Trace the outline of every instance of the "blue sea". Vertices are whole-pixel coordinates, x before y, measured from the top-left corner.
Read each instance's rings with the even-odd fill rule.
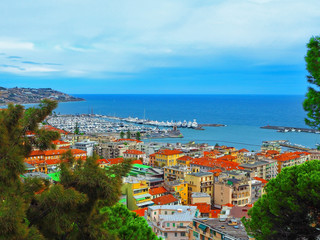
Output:
[[[162,121],[181,121],[185,120],[190,121],[196,119],[198,123],[215,123],[226,124],[226,127],[206,127],[204,131],[189,129],[180,129],[184,136],[182,139],[160,139],[151,141],[172,142],[184,142],[195,141],[200,143],[205,142],[211,144],[223,144],[240,148],[246,148],[250,150],[256,150],[260,148],[262,141],[269,140],[286,140],[309,147],[315,147],[315,143],[320,143],[320,134],[290,132],[286,133],[280,133],[273,130],[260,129],[261,126],[270,125],[300,127],[306,127],[304,120],[306,114],[301,106],[305,96],[299,95],[187,95],[89,95],[81,94],[76,96],[86,99],[87,101],[77,102],[60,103],[55,112],[63,114],[92,113],[101,114],[123,117],[136,117]]]

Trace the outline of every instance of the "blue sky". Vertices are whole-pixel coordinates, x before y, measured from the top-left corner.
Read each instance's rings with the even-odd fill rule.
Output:
[[[0,1],[0,86],[9,87],[49,87],[69,93],[143,93],[248,94],[304,94],[307,88],[304,58],[306,51],[306,44],[311,36],[319,34],[320,16],[320,0],[225,0],[221,1],[167,0],[156,1],[148,0],[113,0],[38,0],[18,1]]]

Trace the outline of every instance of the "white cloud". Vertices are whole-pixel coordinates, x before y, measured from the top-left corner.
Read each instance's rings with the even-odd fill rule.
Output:
[[[154,1],[146,0],[120,0],[116,1],[106,0],[61,0],[53,1],[33,0],[22,2],[18,5],[7,1],[0,2],[0,24],[1,34],[4,40],[0,40],[0,52],[22,56],[26,61],[45,62],[53,62],[63,64],[58,70],[63,74],[78,76],[83,75],[91,76],[100,75],[106,72],[135,72],[158,66],[177,66],[187,64],[194,64],[189,60],[193,58],[196,65],[207,64],[199,62],[198,57],[211,56],[212,61],[220,62],[221,56],[235,55],[269,64],[280,64],[287,60],[290,64],[302,61],[305,44],[312,35],[317,34],[320,20],[320,0],[242,0],[204,1],[182,0],[175,1],[169,0]],[[38,69],[48,74],[57,71],[48,69]],[[37,69],[31,70],[27,73],[38,73]],[[13,41],[8,41],[8,39],[20,39]]]
[[[21,42],[13,40],[9,41],[10,40],[2,41],[4,40],[0,40],[0,49],[1,51],[20,50],[33,50],[34,48],[34,44],[31,42]]]

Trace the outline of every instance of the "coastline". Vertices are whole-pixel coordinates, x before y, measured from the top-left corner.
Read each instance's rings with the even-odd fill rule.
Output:
[[[0,103],[0,107],[7,106],[9,104],[23,105],[34,104],[38,104],[42,102],[38,101],[35,101],[37,102],[12,102]],[[58,103],[62,103],[75,102],[84,102],[87,100],[85,99],[79,98],[79,99],[64,101],[57,100]]]

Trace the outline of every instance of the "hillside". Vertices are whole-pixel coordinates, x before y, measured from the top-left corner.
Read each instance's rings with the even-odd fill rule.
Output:
[[[23,104],[32,103],[37,103],[46,98],[49,99],[55,100],[59,102],[79,101],[83,101],[85,99],[75,97],[49,88],[17,88],[19,87],[12,88],[8,88],[0,87],[0,104],[15,103]]]

